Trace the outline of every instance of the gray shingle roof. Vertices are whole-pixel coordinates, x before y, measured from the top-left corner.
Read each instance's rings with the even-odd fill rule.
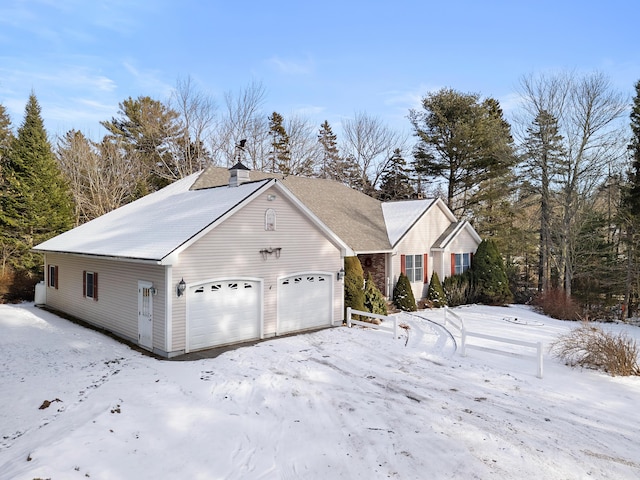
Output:
[[[381,202],[375,199],[333,180],[293,176],[255,171],[250,171],[250,181],[270,178],[274,178],[281,182],[289,190],[312,212],[339,237],[357,253],[390,251],[392,247],[388,238]],[[191,190],[204,189],[227,184],[229,180],[229,169],[222,167],[211,167],[207,168],[192,185]]]

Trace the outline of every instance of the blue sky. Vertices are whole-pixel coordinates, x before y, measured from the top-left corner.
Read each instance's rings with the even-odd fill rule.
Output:
[[[40,0],[3,0],[0,6],[0,101],[8,110],[15,127],[21,123],[28,94],[34,89],[50,136],[61,135],[73,127],[97,139],[106,133],[98,123],[117,114],[119,101],[144,94],[165,101],[178,79],[190,76],[200,90],[213,96],[222,105],[224,92],[237,91],[253,81],[261,82],[267,91],[266,113],[301,114],[319,124],[326,119],[335,126],[358,111],[377,117],[392,127],[410,132],[407,114],[427,92],[444,87],[498,98],[507,114],[514,108],[518,81],[523,75],[566,69],[582,72],[603,71],[615,87],[632,97],[634,83],[640,79],[640,55],[637,35],[640,4],[637,0],[535,0],[364,1],[227,1]]]

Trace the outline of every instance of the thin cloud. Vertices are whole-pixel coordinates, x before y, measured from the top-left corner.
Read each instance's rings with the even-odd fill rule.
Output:
[[[299,61],[283,59],[277,56],[275,56],[266,61],[270,66],[281,73],[289,75],[307,75],[312,73],[315,69],[314,62],[310,59]]]
[[[159,71],[153,70],[140,70],[129,60],[123,62],[123,65],[126,70],[133,78],[137,86],[146,94],[150,95],[154,92],[168,98],[173,90],[173,86],[168,84],[161,79]]]

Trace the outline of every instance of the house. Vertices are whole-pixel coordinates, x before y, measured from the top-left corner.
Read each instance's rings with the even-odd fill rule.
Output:
[[[227,184],[211,188],[191,189],[199,174],[182,179],[167,187],[40,244],[34,250],[45,253],[46,305],[112,332],[162,356],[169,357],[191,351],[327,326],[343,320],[343,273],[344,257],[354,252],[276,178],[249,181],[248,171],[239,165],[227,172]]]
[[[462,272],[469,268],[472,257],[481,241],[479,236],[470,223],[466,221],[458,222],[451,211],[441,199],[429,199],[382,202],[332,180],[301,177],[254,171],[249,171],[251,179],[277,178],[340,238],[344,241],[360,260],[366,275],[370,272],[376,284],[383,294],[390,298],[401,271],[409,277],[414,295],[417,299],[426,297],[429,281],[433,272],[437,272],[440,279]],[[228,174],[224,167],[208,167],[194,184],[194,189],[210,187],[225,184]]]
[[[415,297],[424,298],[432,271],[437,271],[441,278],[464,271],[481,240],[469,222],[459,222],[440,199],[383,203],[335,181],[250,171],[240,163],[231,168],[211,167],[38,245],[34,250],[45,253],[46,305],[112,332],[162,356],[170,357],[197,350],[329,326],[344,320],[344,256],[357,256],[382,292],[389,297],[401,271],[410,278]]]

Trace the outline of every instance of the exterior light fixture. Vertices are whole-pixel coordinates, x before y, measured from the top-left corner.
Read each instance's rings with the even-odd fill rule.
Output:
[[[267,200],[270,201],[270,202],[275,200],[276,199],[276,195],[272,194],[270,194],[267,196]]]
[[[182,278],[180,282],[177,285],[176,292],[178,297],[183,296],[186,289],[186,284],[183,278]]]
[[[345,272],[344,268],[341,268],[337,273],[337,280],[339,281],[345,278]]]

